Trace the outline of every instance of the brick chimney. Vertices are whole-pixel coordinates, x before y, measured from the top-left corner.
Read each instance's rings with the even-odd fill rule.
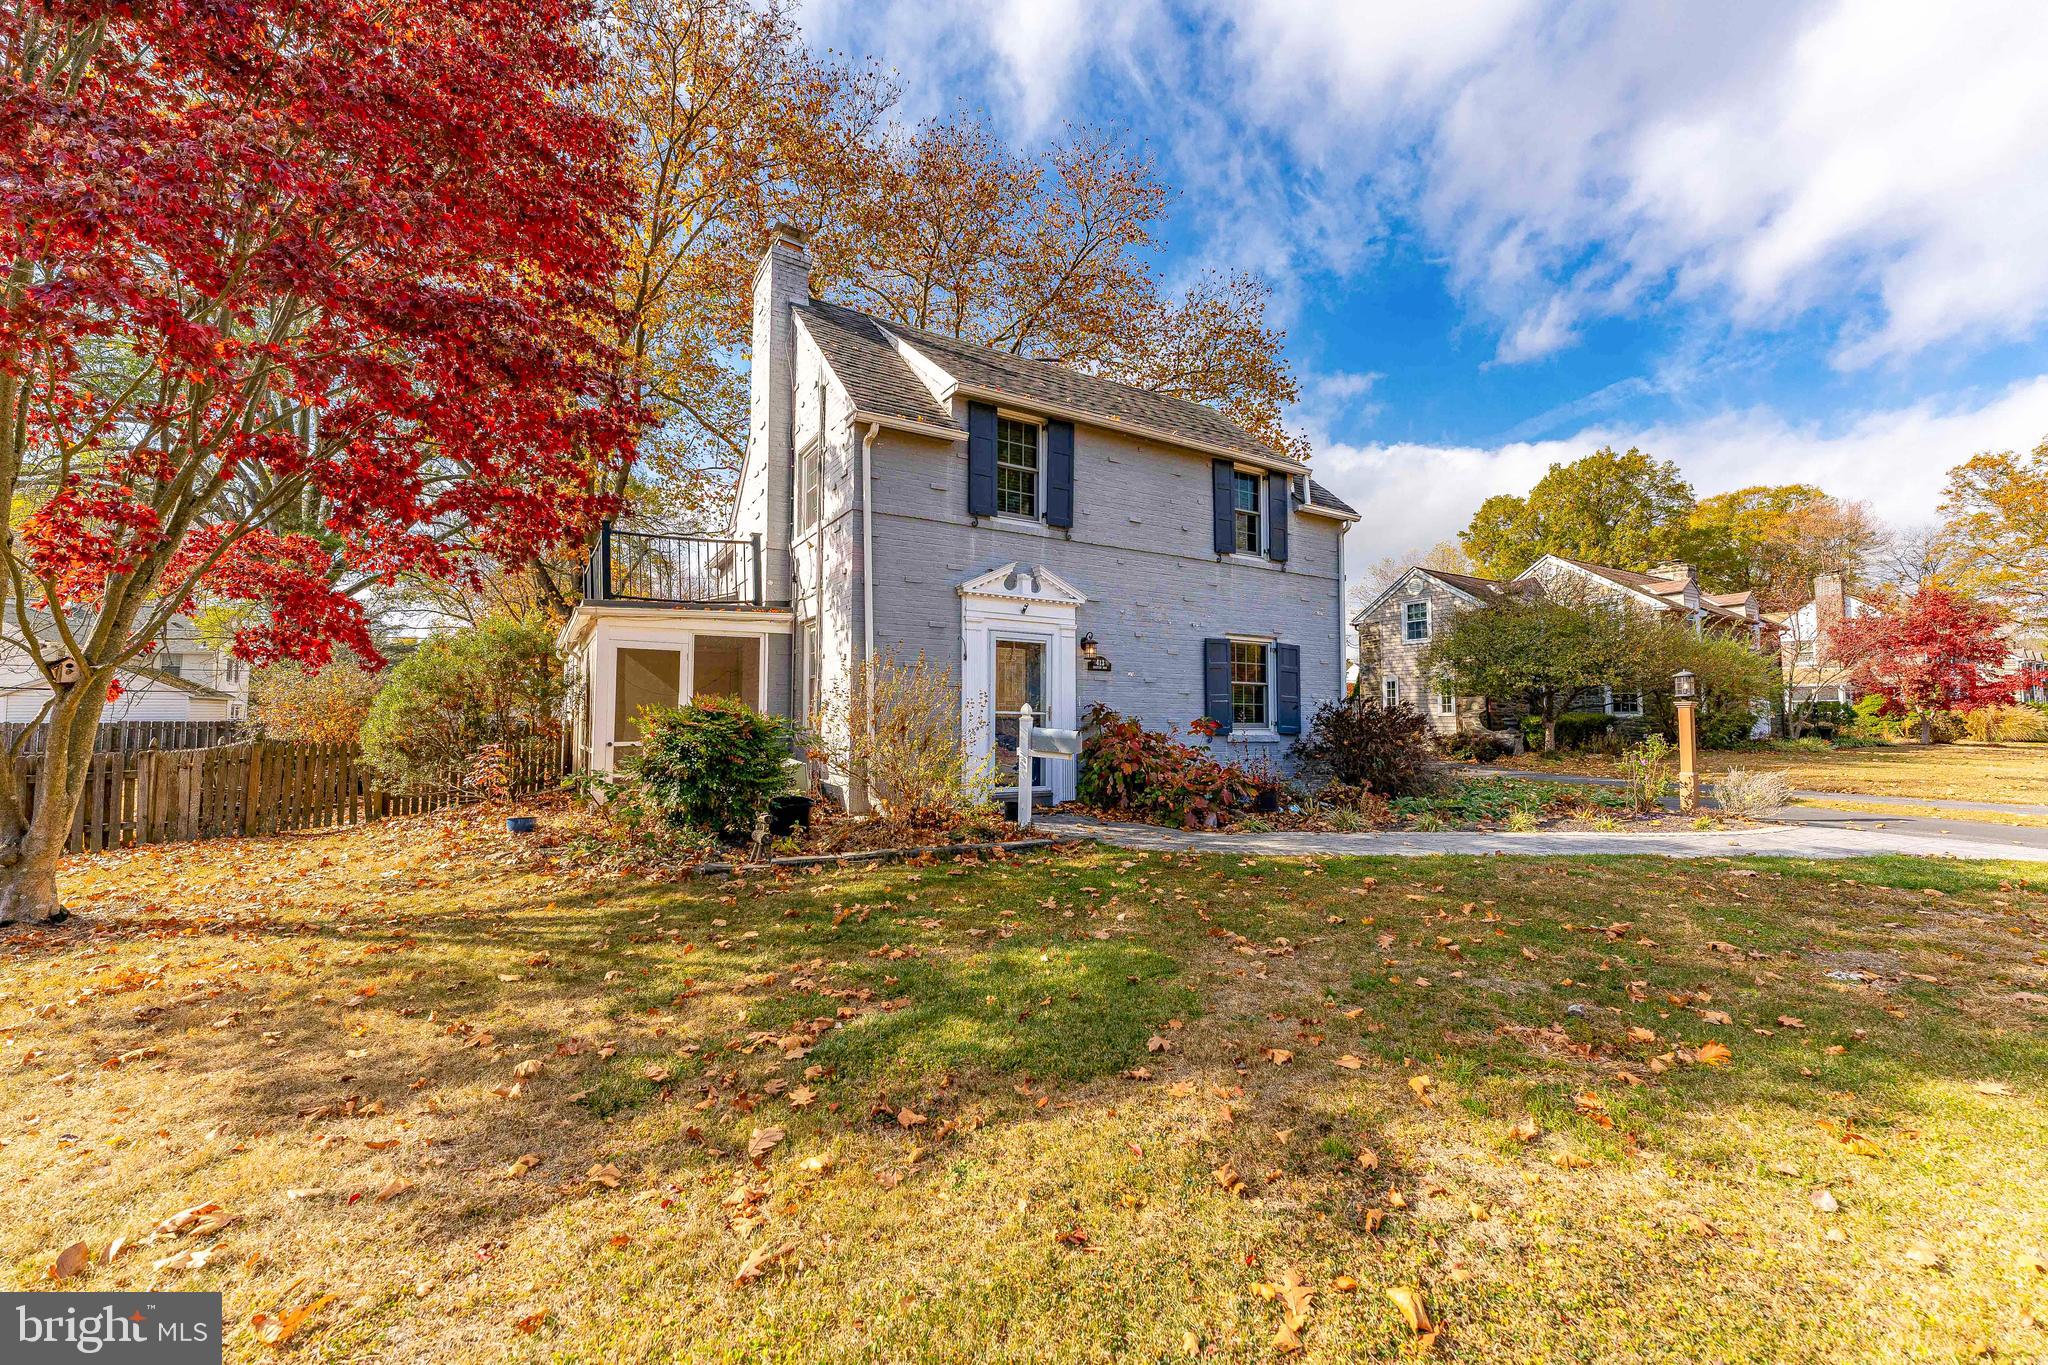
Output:
[[[795,398],[795,324],[791,309],[811,302],[806,232],[796,227],[780,223],[773,228],[753,279],[748,471],[738,492],[737,520],[742,534],[760,532],[764,546],[763,583],[780,584],[788,582],[794,472],[793,425]]]
[[[1839,573],[1828,572],[1816,575],[1814,582],[1814,599],[1817,633],[1823,638],[1846,617],[1846,597],[1843,578]]]

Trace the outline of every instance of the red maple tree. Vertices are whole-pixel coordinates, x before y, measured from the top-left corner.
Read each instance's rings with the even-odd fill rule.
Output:
[[[1906,598],[1883,603],[1877,613],[1844,619],[1830,631],[1825,643],[1831,657],[1848,666],[1851,681],[1859,690],[1884,697],[1883,714],[1921,717],[1923,739],[1931,737],[1932,712],[1965,710],[2009,699],[2015,684],[2000,672],[2010,652],[2001,632],[2006,619],[1996,608],[1941,588],[1928,586]]]
[[[99,716],[121,667],[150,649],[172,616],[211,601],[250,604],[233,648],[245,660],[323,663],[337,644],[374,661],[363,612],[341,583],[409,571],[455,577],[478,555],[516,562],[574,541],[605,506],[597,481],[627,455],[639,425],[606,335],[618,218],[630,201],[618,133],[580,98],[593,66],[577,39],[580,7],[557,0],[18,0],[0,10],[0,492],[15,514],[0,591],[0,638],[41,670],[48,739],[32,803],[0,761],[0,923],[57,915],[54,866],[80,794]]]

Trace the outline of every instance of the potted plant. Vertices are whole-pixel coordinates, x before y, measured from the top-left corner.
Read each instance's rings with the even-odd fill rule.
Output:
[[[511,800],[511,775],[509,754],[505,745],[495,742],[482,745],[472,762],[466,783],[485,800],[494,804],[507,803]],[[514,812],[506,817],[507,831],[514,834],[528,834],[535,830],[537,822],[533,815]]]

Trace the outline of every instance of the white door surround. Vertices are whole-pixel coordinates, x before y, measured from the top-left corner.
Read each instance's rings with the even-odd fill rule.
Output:
[[[987,763],[993,736],[994,650],[998,639],[1042,642],[1045,648],[1047,714],[1036,719],[1047,728],[1071,729],[1077,726],[1077,611],[1088,599],[1048,569],[1009,563],[960,584],[962,656],[960,660],[962,743],[973,761]],[[1047,777],[1055,801],[1073,800],[1075,765],[1070,762],[1047,763]],[[1014,780],[998,773],[998,784],[1007,790]]]

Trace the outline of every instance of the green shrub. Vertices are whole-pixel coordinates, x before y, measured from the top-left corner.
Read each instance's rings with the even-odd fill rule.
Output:
[[[1735,749],[1748,743],[1757,717],[1746,702],[1726,701],[1701,706],[1697,720],[1697,737],[1701,748],[1718,750]]]
[[[1625,749],[1620,757],[1619,764],[1622,776],[1628,780],[1628,792],[1636,808],[1645,811],[1659,808],[1672,777],[1675,761],[1670,744],[1660,734],[1650,734]]]
[[[1435,756],[1424,717],[1407,705],[1388,707],[1362,694],[1338,703],[1324,703],[1316,710],[1306,734],[1294,745],[1296,764],[1309,776],[1367,788],[1389,798],[1416,794],[1434,787]]]
[[[365,758],[389,787],[411,792],[457,786],[484,745],[558,734],[566,683],[553,631],[542,617],[533,616],[492,618],[470,629],[430,638],[394,669],[371,705],[360,736]]]
[[[1164,733],[1145,730],[1141,723],[1097,703],[1084,715],[1084,743],[1078,766],[1076,800],[1091,808],[1176,825],[1195,825],[1250,799],[1254,789],[1248,774]]]
[[[774,797],[788,789],[792,734],[787,721],[761,713],[736,698],[703,696],[680,708],[650,710],[643,715],[641,749],[632,766],[646,802],[672,827],[706,832],[730,839],[746,837]]]

